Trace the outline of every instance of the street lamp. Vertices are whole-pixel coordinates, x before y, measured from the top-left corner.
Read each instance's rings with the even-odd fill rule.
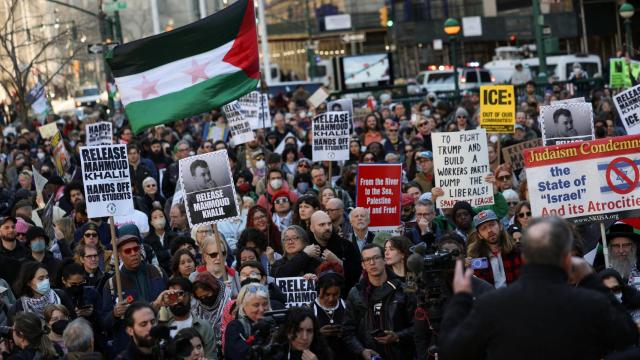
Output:
[[[444,31],[449,37],[450,44],[451,58],[453,66],[454,74],[454,78],[455,96],[456,98],[460,95],[459,90],[458,78],[458,74],[456,62],[456,44],[457,36],[461,30],[461,25],[456,19],[452,18],[448,18],[444,23]]]
[[[624,20],[626,36],[626,40],[627,54],[629,57],[633,56],[633,43],[632,41],[631,18],[634,14],[635,9],[632,4],[625,2],[620,6],[619,10],[619,14]]]

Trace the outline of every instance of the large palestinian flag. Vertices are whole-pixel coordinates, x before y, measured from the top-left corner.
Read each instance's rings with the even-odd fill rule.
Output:
[[[256,89],[260,77],[259,60],[253,0],[239,0],[223,10],[196,22],[171,31],[118,46],[107,57],[127,115],[135,134],[146,128],[199,114],[228,103]]]

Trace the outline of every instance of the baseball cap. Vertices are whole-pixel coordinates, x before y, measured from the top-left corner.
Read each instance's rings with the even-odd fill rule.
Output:
[[[135,241],[136,243],[140,243],[140,239],[137,236],[133,235],[125,235],[118,238],[116,244],[116,248],[118,248],[127,243]]]
[[[498,219],[495,213],[491,210],[484,210],[479,213],[473,218],[473,226],[475,229],[482,224],[487,222],[490,221],[498,221]]]
[[[14,226],[17,222],[17,219],[15,217],[11,216],[3,216],[5,217],[0,217],[0,225],[2,225],[7,221],[11,220],[14,224]]]
[[[421,151],[423,152],[419,152],[417,156],[417,159],[424,158],[433,159],[433,153],[430,151]]]
[[[515,129],[520,129],[518,130],[526,131],[525,127],[524,126],[520,124],[516,124],[515,127]]]

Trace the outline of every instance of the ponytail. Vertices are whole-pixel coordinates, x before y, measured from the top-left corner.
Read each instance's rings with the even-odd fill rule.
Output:
[[[43,328],[42,333],[39,340],[39,344],[33,344],[41,353],[44,359],[55,359],[59,357],[59,355],[55,348],[54,344],[51,341],[48,336],[51,330],[46,324]]]

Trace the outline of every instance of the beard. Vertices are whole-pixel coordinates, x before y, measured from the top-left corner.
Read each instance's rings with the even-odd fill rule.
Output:
[[[135,342],[138,346],[139,347],[150,348],[154,346],[155,344],[155,340],[149,335],[146,336],[148,337],[141,337],[134,333],[134,338]]]
[[[623,257],[613,256],[610,259],[610,263],[613,269],[619,272],[623,278],[628,278],[631,271],[635,268],[636,264],[636,249],[630,252],[627,256]]]

